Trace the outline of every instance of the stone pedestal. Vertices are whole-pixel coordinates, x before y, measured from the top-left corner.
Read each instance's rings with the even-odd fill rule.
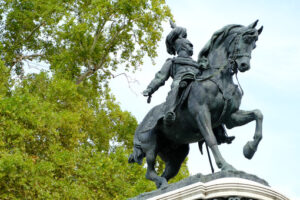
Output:
[[[242,172],[218,172],[218,173],[207,175],[198,174],[194,176],[189,177],[179,182],[172,184],[160,189],[150,192],[142,194],[132,199],[133,200],[142,200],[146,199],[153,200],[196,200],[200,199],[215,200],[289,200],[287,197],[274,190],[269,186],[267,182],[261,179],[254,175],[249,174]]]

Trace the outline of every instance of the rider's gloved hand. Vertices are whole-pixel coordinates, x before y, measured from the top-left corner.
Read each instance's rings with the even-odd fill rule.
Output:
[[[146,96],[151,96],[152,92],[151,88],[147,88],[147,89],[143,91],[143,96],[148,97]]]

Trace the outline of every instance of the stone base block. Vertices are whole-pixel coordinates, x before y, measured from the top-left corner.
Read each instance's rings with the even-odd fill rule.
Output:
[[[289,200],[287,197],[281,194],[270,187],[267,182],[261,179],[254,175],[248,174],[244,172],[220,172],[213,174],[206,175],[198,174],[194,176],[189,177],[179,182],[172,184],[160,189],[150,192],[142,194],[132,199],[133,200],[142,200],[146,199],[153,200],[203,200],[269,200]]]

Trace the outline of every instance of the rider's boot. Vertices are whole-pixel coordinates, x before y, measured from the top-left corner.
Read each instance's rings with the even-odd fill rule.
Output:
[[[166,100],[165,115],[163,119],[165,124],[168,126],[169,126],[173,124],[176,118],[176,115],[174,111],[175,111],[177,100],[178,91],[178,87],[173,87],[175,88],[172,88],[170,92],[169,92]]]
[[[227,144],[231,144],[232,142],[235,138],[235,136],[228,136],[225,128],[223,124],[215,128],[214,129],[213,131],[216,137],[218,144],[227,143]]]

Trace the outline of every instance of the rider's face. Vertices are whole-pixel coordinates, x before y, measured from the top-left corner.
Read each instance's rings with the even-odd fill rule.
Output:
[[[188,40],[184,38],[183,38],[176,40],[176,42],[177,54],[179,55],[181,54],[182,56],[184,52],[184,55],[188,56],[192,56],[193,54],[193,47],[192,43]]]
[[[188,55],[191,56],[193,55],[193,46],[191,42],[187,40],[186,41],[184,44],[184,48]]]

